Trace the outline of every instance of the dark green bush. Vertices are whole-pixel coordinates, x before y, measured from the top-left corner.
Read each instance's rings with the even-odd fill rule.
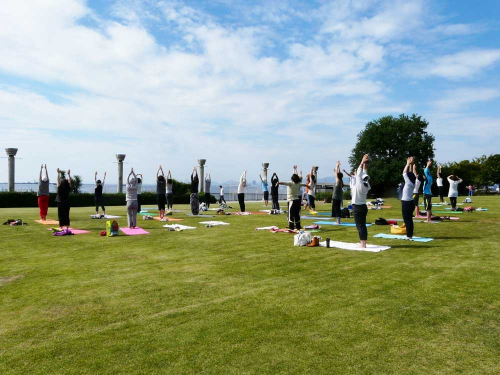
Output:
[[[325,199],[327,203],[331,203],[332,201],[332,192],[322,192],[316,194],[316,201],[325,201]],[[351,200],[351,195],[350,190],[348,190],[343,192],[343,200]]]

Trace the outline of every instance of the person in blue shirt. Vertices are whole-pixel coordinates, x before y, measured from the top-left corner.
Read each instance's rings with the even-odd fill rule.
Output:
[[[424,170],[424,183],[423,187],[424,203],[424,208],[426,211],[427,218],[426,222],[431,222],[432,212],[432,195],[431,188],[433,181],[432,174],[431,176],[430,168],[432,165],[432,159],[429,159],[426,166]]]
[[[266,173],[263,178],[260,174],[259,176],[261,180],[262,184],[263,194],[265,205],[266,207],[268,204],[269,193],[268,190],[267,173]]]

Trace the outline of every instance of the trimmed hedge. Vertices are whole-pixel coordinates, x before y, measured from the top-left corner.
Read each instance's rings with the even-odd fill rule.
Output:
[[[316,193],[316,201],[322,201],[326,200],[327,203],[331,203],[332,201],[332,192],[322,192],[320,193]],[[343,200],[351,200],[351,195],[350,190],[348,190],[343,192]]]

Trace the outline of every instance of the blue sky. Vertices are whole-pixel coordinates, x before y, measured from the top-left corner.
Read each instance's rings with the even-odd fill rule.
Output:
[[[6,0],[0,14],[0,113],[1,147],[18,147],[17,182],[35,179],[41,162],[52,168],[70,168],[90,183],[94,171],[108,171],[108,180],[116,181],[115,153],[127,153],[127,167],[143,172],[146,182],[152,182],[159,164],[172,171],[174,178],[186,180],[198,158],[204,158],[215,181],[236,180],[245,168],[251,179],[257,179],[261,161],[271,162],[271,170],[288,177],[293,163],[305,171],[319,164],[319,176],[330,176],[337,159],[345,165],[358,133],[368,121],[381,116],[418,113],[430,122],[428,131],[436,136],[436,159],[442,162],[466,159],[497,152],[500,139],[500,2],[399,0],[277,1],[184,1],[128,0],[114,1],[52,0],[47,2]],[[7,163],[0,163],[0,181],[6,181]]]

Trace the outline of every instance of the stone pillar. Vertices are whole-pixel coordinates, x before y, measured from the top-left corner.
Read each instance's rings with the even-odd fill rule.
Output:
[[[199,172],[199,179],[200,177],[199,186],[199,190],[200,192],[204,192],[205,185],[204,176],[204,168],[206,161],[206,159],[198,159],[199,167],[200,171]]]
[[[268,178],[267,172],[268,172],[269,163],[262,163],[263,171],[263,177],[266,182]]]
[[[8,190],[11,192],[15,191],[15,156],[17,153],[18,149],[16,148],[6,148],[5,150],[8,156]]]
[[[123,162],[126,156],[125,154],[116,154],[116,156],[118,163],[118,181],[117,192],[119,193],[123,193]]]

